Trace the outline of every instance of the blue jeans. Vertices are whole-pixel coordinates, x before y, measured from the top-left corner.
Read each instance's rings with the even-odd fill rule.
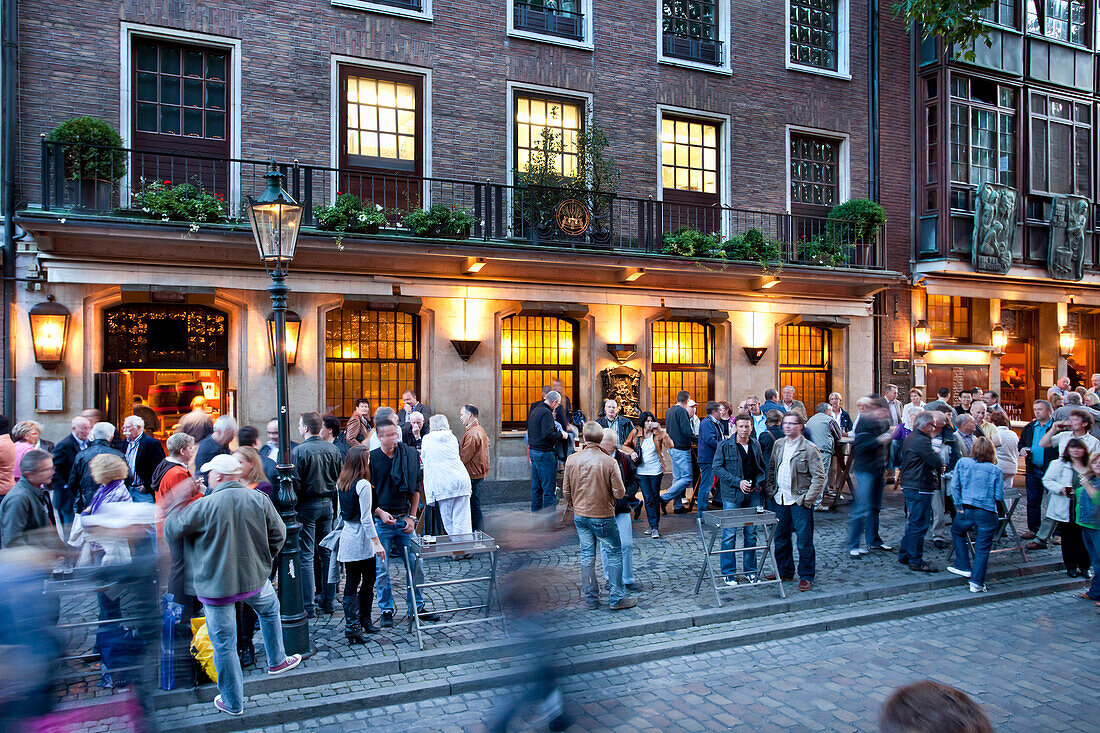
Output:
[[[470,506],[472,525],[472,529],[475,531],[482,529],[483,519],[483,514],[481,506],[480,491],[484,478],[471,479],[471,487]]]
[[[1081,527],[1082,538],[1088,552],[1091,563],[1091,568],[1093,572],[1093,576],[1090,587],[1087,592],[1088,596],[1095,601],[1100,601],[1100,530]]]
[[[379,540],[388,555],[386,560],[377,559],[377,575],[375,587],[380,612],[393,612],[395,608],[389,572],[389,562],[399,561],[403,572],[404,554],[412,544],[415,533],[403,532],[404,524],[403,518],[394,517],[398,521],[393,525],[388,525],[376,518],[375,525]],[[410,559],[416,584],[420,585],[424,582],[419,557],[414,554]],[[411,617],[413,612],[411,589],[406,588],[407,613]],[[416,606],[418,610],[423,608],[424,602],[419,588],[416,594]]]
[[[713,493],[716,497],[719,492],[713,488],[714,473],[712,463],[700,464],[700,480],[697,495],[697,511],[700,516],[708,507]]]
[[[795,574],[795,567],[792,548],[792,530],[797,536],[798,564],[797,570],[799,578],[814,582],[816,566],[816,559],[813,539],[814,511],[799,504],[783,505],[770,501],[771,509],[776,513],[778,521],[773,542],[775,558],[781,578],[793,578]]]
[[[899,548],[899,560],[913,564],[922,563],[924,543],[924,537],[931,523],[932,493],[922,493],[915,489],[902,487],[906,504],[907,516],[907,522],[905,532]]]
[[[615,519],[619,535],[621,548],[622,582],[624,586],[634,583],[632,560],[633,545],[632,512],[615,514]],[[604,570],[605,580],[610,584],[609,565],[609,556],[607,547],[601,545],[601,558]]]
[[[884,477],[882,472],[853,472],[856,490],[853,512],[850,519],[847,540],[847,550],[858,550],[860,546],[860,534],[865,532],[865,540],[868,547],[881,544],[882,540],[879,534],[879,517],[882,505],[884,489]]]
[[[1042,520],[1042,503],[1045,493],[1045,488],[1042,482],[1043,472],[1036,469],[1028,468],[1025,474],[1025,487],[1027,524],[1028,530],[1034,533],[1038,533]]]
[[[297,511],[297,518],[301,525],[300,536],[300,570],[304,608],[308,615],[314,609],[315,589],[315,571],[314,560],[315,554],[320,559],[322,568],[328,569],[330,551],[320,546],[319,542],[331,532],[333,518],[333,512],[331,500],[327,498],[318,498],[299,505]],[[326,586],[325,595],[332,593],[333,597],[323,597],[324,605],[331,605],[334,601],[334,589]]]
[[[216,606],[208,605],[204,608],[207,628],[213,648],[213,658],[218,678],[217,684],[224,706],[231,711],[238,712],[244,709],[243,677],[237,647],[236,609],[234,604]],[[258,615],[268,666],[274,667],[284,663],[286,656],[282,636],[279,601],[271,582],[267,580],[259,593],[245,600]]]
[[[649,529],[658,529],[660,514],[660,487],[664,474],[651,475],[639,475],[640,483]]]
[[[723,510],[761,506],[763,498],[759,490],[747,494],[736,488],[733,500],[723,499]],[[720,554],[721,573],[727,579],[732,579],[736,575],[737,559],[737,553]],[[721,550],[727,550],[735,549],[737,528],[722,529]],[[757,571],[756,550],[750,550],[743,553],[744,559],[744,569],[746,574],[752,574]],[[744,547],[750,547],[757,545],[757,536],[756,527],[751,525],[743,527]]]
[[[660,499],[664,502],[674,499],[674,508],[681,508],[683,495],[691,484],[693,477],[692,455],[690,450],[673,449],[668,450],[673,464],[673,483],[667,491],[661,494]]]
[[[971,570],[970,581],[978,585],[983,585],[990,551],[992,547],[994,535],[998,525],[997,513],[980,508],[968,507],[964,509],[961,506],[952,525],[952,537],[955,551],[954,566],[961,570]],[[972,530],[976,530],[973,565],[971,565],[966,539],[967,533]]]
[[[594,518],[575,516],[574,523],[579,537],[582,584],[582,591],[587,602],[591,603],[599,600],[600,591],[595,574],[595,558],[597,541],[607,552],[606,568],[608,573],[609,601],[612,605],[624,597],[622,551],[619,531],[614,517]]]
[[[529,450],[529,455],[531,466],[531,512],[537,512],[544,508],[550,508],[556,506],[555,486],[557,466],[557,458],[553,452]]]

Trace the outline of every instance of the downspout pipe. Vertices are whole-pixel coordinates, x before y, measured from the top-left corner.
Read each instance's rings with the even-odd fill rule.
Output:
[[[868,119],[869,125],[868,148],[868,198],[879,203],[881,196],[880,177],[880,114],[879,79],[880,75],[879,0],[868,0]],[[881,392],[884,382],[882,353],[883,345],[882,331],[884,318],[878,318],[873,329],[873,368],[875,381],[882,383],[875,386],[876,392]],[[879,293],[874,296],[872,312],[877,316],[885,313],[885,293]],[[883,246],[881,250],[885,265],[887,247]]]
[[[2,142],[3,169],[2,174],[2,200],[4,223],[3,262],[3,321],[2,325],[3,353],[3,410],[9,421],[14,424],[15,412],[15,391],[11,329],[14,296],[16,244],[14,214],[16,200],[15,178],[17,147],[18,21],[17,0],[3,0],[2,39],[3,50],[2,63]]]

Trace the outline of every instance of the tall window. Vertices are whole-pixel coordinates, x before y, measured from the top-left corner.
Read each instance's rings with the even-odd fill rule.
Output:
[[[348,73],[344,81],[344,121],[345,125],[344,150],[349,162],[357,167],[386,168],[413,172],[416,168],[418,148],[418,119],[417,108],[418,86],[415,81],[396,78],[379,78]]]
[[[781,328],[779,335],[779,383],[783,386],[789,385],[795,388],[796,396],[811,410],[812,406],[826,401],[831,390],[830,346],[830,334],[825,328],[803,325],[789,325]]]
[[[995,0],[992,4],[980,11],[979,16],[987,23],[1012,28],[1016,28],[1016,8],[1017,0]]]
[[[366,396],[371,402],[372,410],[384,405],[396,408],[405,389],[418,392],[419,350],[419,318],[407,312],[362,309],[346,306],[329,312],[326,317],[325,365],[326,373],[326,408],[345,418],[353,413],[355,399]]]
[[[970,320],[971,310],[970,298],[964,297],[937,295],[927,295],[927,318],[933,339],[966,341],[970,339],[971,333],[971,324]]]
[[[790,181],[792,206],[811,207],[823,211],[840,203],[841,149],[842,141],[797,133],[790,133]]]
[[[839,47],[839,0],[789,0],[790,25],[789,30],[789,57],[792,64],[817,68],[835,72],[840,69]]]
[[[720,66],[724,63],[720,16],[724,5],[717,0],[662,0],[662,22],[663,54],[668,57],[677,58],[712,65]]]
[[[1089,197],[1091,185],[1092,127],[1091,107],[1087,104],[1034,92],[1031,96],[1031,191],[1052,194],[1074,194]]]
[[[516,170],[522,173],[528,170],[534,153],[536,162],[544,157],[546,150],[554,151],[551,162],[554,172],[568,176],[575,176],[577,171],[578,136],[583,126],[585,105],[583,101],[560,98],[537,97],[521,93],[515,99],[515,158]]]
[[[1088,46],[1088,9],[1083,0],[1027,0],[1027,29],[1029,33],[1082,46]]]
[[[654,321],[651,325],[652,364],[650,408],[659,418],[676,400],[676,394],[682,390],[687,390],[698,404],[705,405],[713,396],[714,354],[713,342],[715,329],[711,325],[690,321]]]
[[[501,382],[502,386],[501,407],[502,426],[506,428],[522,428],[525,424],[531,403],[542,399],[541,387],[550,385],[554,379],[560,379],[574,409],[577,404],[578,353],[577,349],[578,327],[575,322],[551,316],[536,316],[514,315],[503,319],[501,326]]]
[[[667,190],[686,191],[718,197],[719,156],[718,127],[712,123],[667,117],[662,118],[661,136],[662,166],[662,186]]]
[[[954,77],[952,81],[951,128],[951,178],[953,182],[977,185],[987,182],[1015,187],[1016,118],[1015,113],[1016,93],[1014,89],[983,80]]]
[[[585,37],[585,0],[512,0],[512,25],[514,29],[579,41],[583,41]]]

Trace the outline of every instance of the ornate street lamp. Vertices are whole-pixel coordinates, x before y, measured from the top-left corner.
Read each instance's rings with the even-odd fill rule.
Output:
[[[1075,334],[1066,327],[1063,327],[1059,333],[1059,353],[1064,358],[1069,358],[1073,354],[1075,346],[1076,338]]]
[[[931,330],[926,320],[922,319],[916,325],[914,332],[914,349],[917,355],[922,356],[926,354],[930,349],[931,337]]]
[[[63,360],[70,317],[70,312],[62,305],[55,302],[53,296],[49,295],[46,302],[40,303],[31,308],[28,314],[35,361],[47,369],[55,369]]]
[[[992,328],[991,335],[991,343],[993,355],[998,357],[1003,356],[1006,352],[1008,341],[1007,333],[1001,324],[997,324]]]
[[[249,197],[247,212],[260,257],[273,281],[269,289],[273,310],[271,327],[276,376],[277,419],[279,439],[278,486],[278,508],[286,527],[286,541],[279,559],[279,595],[284,644],[288,654],[310,652],[308,621],[305,616],[299,557],[299,534],[301,527],[296,518],[296,500],[293,489],[288,409],[287,298],[289,291],[285,281],[287,272],[294,255],[304,210],[282,187],[284,178],[272,160],[271,169],[265,176],[268,187],[258,198]]]
[[[288,309],[285,316],[286,324],[286,360],[288,366],[292,366],[296,363],[296,359],[301,323],[301,318],[297,313]],[[269,352],[271,356],[272,364],[276,365],[276,340],[275,313],[271,312],[266,319],[267,324]]]

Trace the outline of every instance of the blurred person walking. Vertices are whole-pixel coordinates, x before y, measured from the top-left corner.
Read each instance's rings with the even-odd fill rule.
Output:
[[[661,494],[661,500],[664,504],[672,500],[675,513],[679,514],[687,511],[682,504],[683,496],[693,480],[694,463],[692,456],[692,447],[699,441],[692,427],[688,406],[689,402],[693,402],[688,391],[680,391],[677,395],[677,402],[668,408],[665,415],[665,428],[674,445],[668,450],[672,460],[673,483],[666,492]]]
[[[346,577],[342,599],[346,638],[351,645],[367,643],[363,633],[377,633],[380,629],[371,622],[377,562],[386,563],[386,552],[379,539],[372,516],[374,494],[371,482],[369,452],[366,446],[359,444],[350,448],[337,481],[340,515],[343,520],[336,560],[344,565]]]
[[[622,546],[615,518],[615,500],[625,496],[625,489],[618,463],[603,451],[600,445],[604,437],[603,429],[594,420],[584,423],[582,434],[585,441],[580,450],[567,458],[563,482],[563,493],[567,509],[572,511],[580,543],[580,554],[582,590],[587,608],[592,609],[599,607],[600,591],[594,570],[597,542],[608,551],[607,565],[609,590],[609,608],[614,611],[630,608],[637,604],[637,598],[627,596],[623,583]]]
[[[208,473],[212,493],[200,500],[181,506],[186,499],[170,492],[165,529],[168,536],[182,541],[192,570],[196,591],[205,608],[206,622],[212,644],[219,691],[213,702],[217,710],[236,716],[244,713],[243,677],[239,658],[235,651],[236,633],[235,602],[244,601],[254,609],[259,618],[269,674],[281,674],[301,664],[301,655],[286,656],[283,645],[279,600],[269,578],[274,560],[285,541],[285,526],[270,500],[261,492],[248,489],[240,480],[242,466],[232,455],[219,455],[199,468]],[[232,553],[234,563],[224,562],[228,553]]]
[[[855,504],[849,523],[847,543],[850,557],[859,557],[871,550],[888,551],[893,549],[884,543],[879,533],[879,520],[885,484],[884,471],[887,464],[887,456],[893,433],[887,408],[883,401],[870,397],[862,397],[857,403],[860,413],[855,427],[852,448],[852,472],[856,486]],[[865,535],[866,549],[860,549],[860,533]]]

